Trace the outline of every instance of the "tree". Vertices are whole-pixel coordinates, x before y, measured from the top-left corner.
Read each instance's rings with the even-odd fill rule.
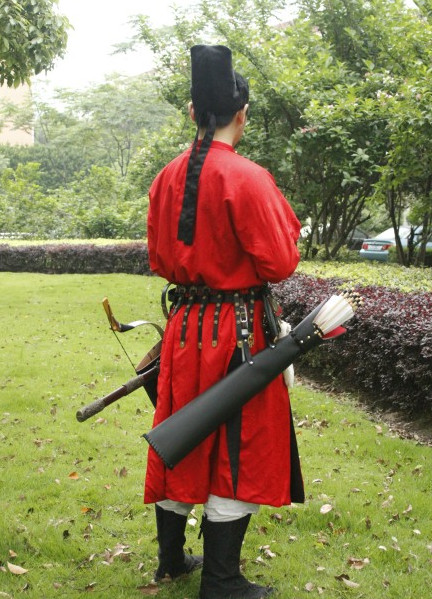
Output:
[[[126,176],[131,158],[141,142],[143,132],[155,131],[163,124],[167,117],[174,112],[168,103],[161,101],[149,76],[145,74],[134,77],[124,77],[116,74],[106,78],[105,83],[92,86],[82,93],[63,91],[57,96],[64,104],[69,114],[82,124],[86,124],[105,159],[106,164],[119,169],[121,176]]]
[[[276,26],[270,22],[274,12],[285,3],[274,0],[201,0],[194,13],[177,11],[173,29],[153,32],[144,17],[136,19],[137,32],[135,43],[142,41],[151,47],[158,61],[157,77],[163,96],[178,108],[184,107],[189,98],[189,47],[195,43],[225,43],[232,49],[236,66],[251,82],[251,113],[248,133],[243,143],[243,153],[265,166],[274,174],[280,187],[286,192],[301,220],[311,219],[310,247],[317,240],[323,244],[326,258],[334,258],[353,230],[369,217],[367,209],[371,199],[384,202],[382,189],[388,167],[402,155],[395,148],[407,149],[423,166],[423,181],[412,173],[398,189],[405,197],[417,197],[421,185],[425,191],[429,170],[425,155],[430,155],[425,130],[420,145],[406,147],[409,136],[397,135],[404,127],[400,118],[394,119],[403,104],[406,117],[412,108],[402,97],[408,80],[412,83],[426,70],[422,79],[426,89],[430,84],[430,73],[432,29],[420,16],[418,11],[408,10],[402,0],[300,0],[300,16],[292,23]],[[424,112],[410,130],[420,132],[420,121],[430,120]],[[422,0],[423,7],[431,8],[430,0]]]
[[[53,198],[45,196],[39,184],[39,166],[36,162],[18,166],[16,170],[9,168],[4,169],[0,174],[0,231],[5,234],[18,233],[44,238],[53,227],[56,220],[56,202]]]
[[[23,83],[29,83],[32,75],[37,74],[44,70],[50,70],[56,57],[63,56],[67,41],[68,20],[55,11],[54,6],[58,0],[25,0],[20,2],[16,0],[0,0],[0,86],[5,83],[9,86],[17,86]]]
[[[122,178],[126,176],[132,156],[144,143],[149,133],[158,130],[169,116],[176,113],[170,105],[159,98],[149,76],[125,77],[110,75],[105,83],[94,85],[83,91],[57,90],[54,103],[43,102],[37,92],[33,93],[33,109],[31,115],[26,107],[22,109],[15,107],[15,123],[19,122],[21,126],[35,124],[35,145],[27,147],[0,147],[0,153],[7,157],[12,168],[23,162],[36,162],[40,164],[41,177],[40,184],[46,191],[67,186],[76,179],[77,173],[88,173],[92,166],[105,166],[115,169]],[[2,115],[2,108],[0,104],[0,120]],[[12,117],[9,111],[7,117]]]

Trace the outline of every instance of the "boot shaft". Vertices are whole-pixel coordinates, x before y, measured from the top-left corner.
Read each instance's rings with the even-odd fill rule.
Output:
[[[174,578],[186,572],[184,546],[186,540],[185,536],[185,532],[187,517],[174,513],[176,512],[165,510],[157,505],[155,506],[156,512],[157,536],[159,548],[158,551],[159,565],[155,575],[157,581],[168,575]]]
[[[212,523],[205,517],[203,518],[202,529],[204,540],[204,561],[201,582],[199,599],[261,599],[271,594],[273,590],[269,587],[263,587],[249,582],[240,572],[240,559],[242,544],[251,517],[250,514],[242,518],[230,522]]]
[[[205,577],[208,572],[212,575],[216,575],[221,578],[232,578],[240,575],[240,560],[241,550],[245,534],[250,521],[251,515],[249,514],[242,518],[228,522],[210,522],[204,514],[201,528],[204,539],[204,553],[203,576]]]

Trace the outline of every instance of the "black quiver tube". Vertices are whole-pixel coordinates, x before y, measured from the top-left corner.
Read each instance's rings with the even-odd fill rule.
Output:
[[[324,341],[312,321],[325,302],[316,308],[297,326],[285,337],[276,342],[275,346],[269,347],[254,355],[252,363],[245,362],[181,409],[173,414],[148,433],[143,435],[168,468],[172,469],[201,442],[221,425],[228,420],[246,403],[262,390],[281,373],[300,355]]]

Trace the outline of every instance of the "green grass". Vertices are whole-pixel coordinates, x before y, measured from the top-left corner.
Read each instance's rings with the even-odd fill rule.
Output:
[[[143,506],[142,491],[147,445],[140,435],[150,428],[152,415],[150,402],[139,391],[109,407],[98,418],[79,424],[75,418],[76,409],[122,384],[134,373],[109,329],[100,301],[107,294],[117,317],[123,321],[145,318],[163,322],[159,305],[160,279],[126,275],[64,276],[0,273],[1,298],[0,309],[2,362],[0,380],[0,596],[36,598],[77,597],[86,592],[99,599],[141,597],[152,578],[157,550],[152,506]],[[307,496],[306,505],[278,509],[263,507],[250,526],[243,552],[245,574],[251,579],[275,585],[279,589],[275,599],[312,597],[367,599],[427,597],[432,583],[431,448],[391,435],[386,427],[371,420],[355,403],[352,397],[329,396],[298,384],[292,395]],[[196,572],[187,580],[159,587],[158,599],[196,599],[200,576]],[[121,337],[136,362],[156,340],[155,333],[140,328]],[[199,552],[198,525],[188,527],[188,546]],[[29,572],[18,576],[9,571],[7,562],[23,567]],[[361,570],[351,567],[350,559],[364,560]],[[344,575],[358,587],[350,588],[339,576]],[[333,507],[326,515],[319,512],[325,503]],[[195,510],[199,522],[201,506]]]

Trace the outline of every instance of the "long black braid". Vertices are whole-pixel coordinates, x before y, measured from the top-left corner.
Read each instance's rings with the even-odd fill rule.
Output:
[[[199,179],[204,162],[213,140],[216,128],[216,116],[211,112],[208,116],[208,122],[205,135],[198,150],[198,130],[195,137],[188,162],[183,203],[179,222],[177,239],[182,241],[187,245],[192,245],[194,236],[196,217],[197,194]]]

